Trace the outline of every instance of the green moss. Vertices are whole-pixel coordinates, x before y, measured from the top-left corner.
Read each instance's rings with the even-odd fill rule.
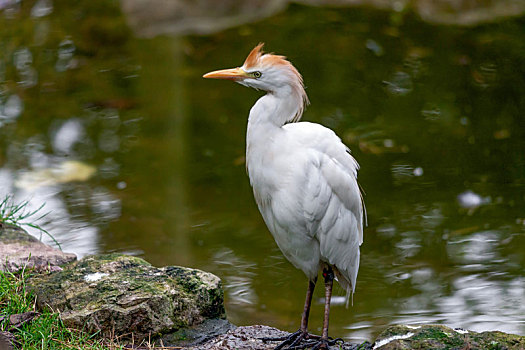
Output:
[[[484,349],[501,350],[506,349],[511,350],[516,350],[525,348],[525,337],[499,332],[484,332],[482,333],[470,332],[463,334],[456,331],[448,327],[440,325],[426,325],[415,329],[404,326],[392,326],[388,328],[380,334],[376,341],[406,334],[413,333],[411,337],[393,341],[385,345],[380,349],[433,349],[454,350],[467,348],[474,349]]]
[[[109,263],[118,265],[127,268],[132,268],[142,266],[150,266],[152,265],[143,259],[118,253],[110,253],[112,254],[107,254],[87,256],[70,267],[73,269],[84,269],[90,271],[100,271],[103,267],[105,265]]]
[[[525,337],[517,335],[504,333],[498,331],[489,332],[475,333],[473,332],[469,333],[468,341],[478,347],[481,348],[497,350],[502,349],[521,349],[525,348]]]
[[[196,290],[201,286],[202,286],[202,282],[197,273],[197,270],[183,268],[181,267],[171,266],[165,268],[166,274],[172,278],[188,293],[192,293]]]
[[[432,327],[424,328],[417,332],[417,334],[410,339],[416,340],[425,339],[425,340],[432,339],[440,340],[447,339],[449,336],[441,329],[437,327],[433,326]]]
[[[88,330],[103,327],[102,334],[119,327],[121,332],[147,335],[166,332],[190,326],[207,318],[225,317],[221,285],[207,284],[209,280],[213,281],[213,277],[200,277],[206,276],[204,272],[187,268],[179,267],[156,268],[139,258],[116,254],[90,256],[70,265],[61,272],[37,277],[31,280],[31,285],[38,297],[39,307],[50,307],[64,312],[64,321],[73,327],[83,327]],[[86,281],[86,276],[95,273],[104,274],[91,281]]]
[[[208,306],[202,309],[202,313],[205,317],[214,318],[226,318],[226,313],[223,302],[224,298],[224,292],[222,288],[222,284],[219,282],[219,288],[211,291],[208,295],[210,298],[201,304]]]
[[[430,346],[435,346],[435,344],[439,344],[441,349],[455,349],[463,347],[465,343],[464,337],[460,334],[447,327],[443,326],[434,325],[432,326],[423,326],[411,339],[417,343],[426,344],[428,349],[432,347]]]
[[[413,330],[403,325],[392,325],[394,326],[390,326],[382,332],[381,333],[378,337],[378,339],[383,339],[393,337],[393,336],[404,335]]]

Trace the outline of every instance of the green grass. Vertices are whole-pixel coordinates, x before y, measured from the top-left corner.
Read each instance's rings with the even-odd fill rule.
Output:
[[[22,227],[24,226],[36,229],[41,233],[40,240],[42,239],[42,234],[49,236],[57,246],[57,247],[61,249],[61,247],[57,240],[46,230],[35,223],[44,218],[48,213],[40,214],[45,204],[45,203],[35,210],[29,210],[28,205],[30,201],[23,201],[19,203],[15,203],[11,195],[6,195],[0,203],[0,222],[17,226]]]
[[[0,331],[8,331],[15,335],[16,344],[16,348],[32,350],[33,349],[101,349],[124,349],[124,347],[111,340],[101,338],[94,334],[89,334],[85,332],[68,328],[63,323],[57,313],[47,312],[42,312],[32,320],[25,323],[16,328],[11,327],[9,323],[9,316],[32,311],[36,311],[35,297],[26,290],[26,280],[28,276],[25,271],[16,274],[0,271],[0,316],[4,318],[0,323]]]

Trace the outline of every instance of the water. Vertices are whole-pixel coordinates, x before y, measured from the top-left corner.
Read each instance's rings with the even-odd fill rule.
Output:
[[[44,203],[49,214],[41,224],[68,250],[83,256],[90,253],[121,252],[140,256],[159,266],[177,264],[209,270],[223,279],[229,320],[236,324],[270,324],[291,331],[297,328],[308,281],[282,257],[257,211],[245,171],[244,152],[246,117],[260,93],[229,82],[203,80],[203,72],[240,65],[251,48],[264,40],[268,50],[287,55],[303,74],[311,102],[303,119],[330,126],[343,138],[361,164],[360,182],[366,194],[368,220],[354,305],[345,309],[342,289],[336,288],[331,318],[331,334],[355,340],[373,339],[386,325],[396,323],[416,324],[439,323],[481,331],[497,329],[525,335],[525,210],[525,23],[523,17],[468,28],[427,24],[410,15],[363,8],[336,9],[296,6],[252,24],[245,24],[208,35],[161,36],[147,39],[135,37],[115,3],[91,2],[68,4],[42,1],[7,4],[0,17],[0,196],[13,193],[18,201],[29,199],[34,209]],[[322,323],[322,288],[317,287],[310,327],[318,332]]]

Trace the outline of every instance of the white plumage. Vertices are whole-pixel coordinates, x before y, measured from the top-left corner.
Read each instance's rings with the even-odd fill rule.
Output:
[[[268,92],[257,101],[250,111],[247,132],[246,162],[248,173],[258,207],[268,228],[285,257],[314,283],[320,270],[328,266],[332,268],[339,282],[350,294],[355,290],[360,257],[359,247],[363,241],[363,225],[364,207],[357,180],[358,162],[350,155],[349,150],[332,130],[315,123],[299,122],[305,106],[308,102],[300,73],[282,56],[263,54],[261,44],[252,50],[242,67],[208,73],[203,77],[229,79],[250,87]],[[308,338],[306,327],[308,315],[303,320],[300,331],[304,339]],[[308,295],[305,310],[311,308]],[[324,321],[328,329],[327,313]],[[320,347],[327,346],[325,341]]]
[[[247,155],[247,167],[257,204],[268,227],[284,255],[296,268],[301,269],[311,281],[317,276],[322,262],[327,262],[337,268],[343,278],[339,276],[339,281],[345,289],[354,289],[359,265],[359,247],[363,240],[362,227],[363,212],[359,190],[356,180],[358,165],[337,136],[329,129],[317,124],[303,122],[287,124],[281,127],[252,121],[263,115],[250,113]],[[252,135],[265,135],[264,140]]]

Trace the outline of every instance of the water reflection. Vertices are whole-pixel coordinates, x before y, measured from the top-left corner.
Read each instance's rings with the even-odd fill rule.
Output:
[[[438,305],[441,311],[438,321],[457,326],[461,326],[477,331],[483,331],[487,329],[508,329],[519,334],[523,325],[520,319],[525,311],[522,301],[525,296],[525,281],[521,278],[510,281],[496,281],[480,274],[474,274],[458,278],[453,283],[454,292],[449,296],[442,297]]]
[[[73,147],[85,137],[85,129],[82,123],[82,120],[77,118],[73,118],[68,120],[57,126],[57,130],[53,132],[52,137],[52,145],[55,153],[61,154],[68,155],[73,153]]]
[[[464,238],[462,237],[459,238],[455,237],[449,239],[447,249],[451,258],[467,268],[473,264],[477,264],[477,266],[489,269],[493,268],[491,265],[495,263],[502,263],[502,258],[497,256],[497,249],[501,240],[501,236],[499,232],[489,231],[484,232],[478,232]]]
[[[405,72],[401,71],[394,72],[392,76],[388,81],[384,81],[388,92],[392,94],[392,95],[403,96],[408,94],[412,91],[413,87],[412,79],[410,75]]]
[[[76,161],[62,161],[54,166],[47,168],[42,168],[29,171],[22,171],[18,172],[15,187],[28,191],[33,191],[36,189],[43,187],[50,187],[66,183],[77,181],[86,181],[94,175],[96,171],[96,168],[84,163]],[[36,157],[30,157],[34,159]]]
[[[492,198],[488,197],[483,198],[478,194],[468,189],[467,191],[460,193],[457,197],[458,204],[463,208],[468,209],[470,215],[480,206],[484,204],[489,204]]]
[[[80,257],[88,254],[92,254],[98,252],[98,238],[99,230],[91,223],[86,221],[84,216],[76,217],[69,212],[70,205],[61,197],[58,185],[51,185],[39,186],[35,188],[15,190],[15,184],[7,180],[18,178],[8,170],[4,170],[0,172],[1,188],[2,192],[15,194],[13,200],[18,203],[28,199],[27,211],[29,212],[38,210],[42,204],[45,204],[44,208],[39,211],[39,215],[46,215],[41,218],[38,216],[30,219],[35,220],[34,224],[44,227],[47,231],[52,233],[53,238],[43,234],[37,229],[30,227],[23,227],[30,233],[38,237],[44,242],[55,247],[55,241],[59,241],[61,248],[65,251],[74,252]]]
[[[472,76],[476,85],[483,89],[488,89],[486,88],[493,87],[497,83],[498,77],[497,67],[495,63],[485,62],[478,65],[472,72]]]
[[[32,17],[33,17],[37,18],[46,16],[52,13],[53,9],[53,7],[52,0],[37,0],[35,4],[33,6],[30,13]]]
[[[0,128],[5,123],[13,122],[22,114],[23,110],[23,103],[19,96],[15,94],[8,96],[3,106],[0,103]]]
[[[427,120],[432,121],[436,121],[440,119],[442,114],[442,112],[440,108],[435,104],[429,103],[428,102],[421,112],[422,116]]]
[[[252,308],[259,301],[253,287],[253,280],[256,276],[255,267],[255,263],[249,263],[236,256],[232,250],[228,249],[223,249],[213,254],[213,261],[222,273],[225,291],[230,297],[228,303],[233,305],[237,304],[242,306],[244,308]]]
[[[33,56],[30,50],[26,47],[20,47],[13,55],[13,61],[16,68],[18,72],[18,79],[17,83],[24,88],[28,88],[33,87],[37,84],[38,80],[38,74],[36,70],[32,65],[33,61]]]
[[[401,234],[403,238],[396,244],[396,247],[399,252],[401,252],[400,257],[403,258],[407,258],[413,256],[417,254],[421,248],[420,237],[420,232],[405,232]]]
[[[414,177],[419,177],[423,175],[423,171],[422,167],[416,167],[410,164],[406,164],[401,162],[392,164],[391,169],[392,174],[394,179],[394,183],[399,186],[405,183],[409,183],[415,180]]]
[[[366,44],[366,48],[373,52],[376,56],[381,56],[384,54],[384,50],[382,46],[378,43],[375,41],[371,39],[367,39]]]
[[[120,218],[121,214],[121,203],[120,199],[116,197],[104,188],[98,187],[92,192],[90,199],[91,207],[93,211],[97,218],[96,221],[100,220],[102,222],[108,222],[116,220]]]
[[[59,45],[57,52],[58,59],[55,65],[56,72],[63,72],[69,69],[76,68],[76,61],[73,59],[75,50],[76,49],[73,41],[69,39],[64,39]]]

